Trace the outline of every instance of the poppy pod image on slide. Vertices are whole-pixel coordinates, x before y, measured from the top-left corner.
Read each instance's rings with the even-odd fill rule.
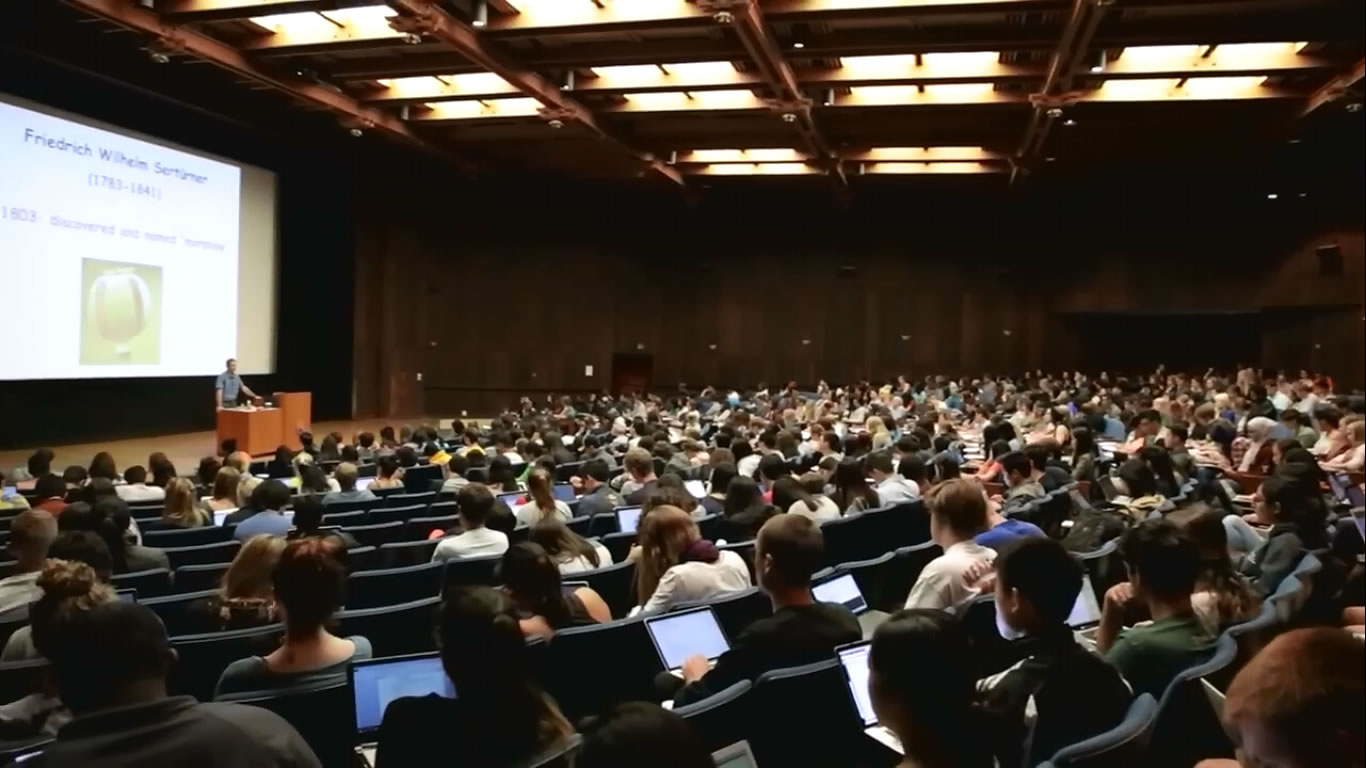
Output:
[[[82,259],[82,287],[81,364],[110,365],[154,365],[160,363],[162,269],[158,266]]]

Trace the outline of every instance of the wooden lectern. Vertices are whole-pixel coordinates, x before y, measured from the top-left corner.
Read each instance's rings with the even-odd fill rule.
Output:
[[[276,405],[283,414],[281,427],[282,431],[280,442],[295,451],[301,450],[302,446],[298,438],[298,431],[311,431],[311,392],[275,392],[274,396]]]
[[[217,436],[220,446],[225,439],[236,439],[239,451],[244,451],[254,456],[273,453],[281,442],[283,429],[282,410],[278,408],[249,411],[226,409],[217,411]]]

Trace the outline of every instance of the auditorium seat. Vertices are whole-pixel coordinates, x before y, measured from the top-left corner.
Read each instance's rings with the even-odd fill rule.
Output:
[[[49,671],[49,663],[45,658],[8,662],[0,662],[0,703],[10,703],[26,696],[43,690]]]
[[[1259,614],[1247,622],[1229,627],[1224,633],[1233,638],[1238,647],[1237,661],[1228,669],[1212,675],[1212,680],[1221,690],[1227,687],[1237,670],[1259,652],[1280,628],[1280,624],[1276,606],[1269,601],[1263,601]]]
[[[166,628],[167,634],[172,637],[194,633],[194,628],[186,613],[187,606],[198,600],[210,598],[217,594],[217,588],[198,591],[186,591],[168,595],[140,599],[139,603],[147,607],[157,614]]]
[[[360,546],[346,550],[346,557],[349,574],[359,571],[377,570],[389,567],[385,564],[383,555],[377,547],[369,546]]]
[[[980,679],[1005,670],[1021,658],[1027,650],[1025,646],[1002,638],[996,624],[995,594],[984,594],[975,598],[959,611],[962,623],[973,643],[974,679]]]
[[[163,549],[172,568],[188,565],[223,563],[229,563],[234,559],[241,546],[239,542],[232,540],[200,545]]]
[[[499,583],[497,572],[502,560],[502,555],[474,558],[459,558],[446,561],[445,565],[444,588],[448,589],[464,586],[493,586]]]
[[[508,534],[509,540],[510,545],[528,541],[530,533],[530,526],[523,524],[519,524]]]
[[[437,650],[435,630],[437,610],[441,602],[441,597],[428,597],[391,605],[368,608],[343,610],[335,615],[339,636],[359,635],[368,639],[373,647],[373,655],[377,657],[402,655]]]
[[[342,527],[363,525],[367,523],[368,510],[355,510],[344,512],[332,512],[332,504],[324,507],[326,511],[321,518],[321,525],[329,527]]]
[[[586,538],[590,536],[592,517],[587,515],[573,518],[566,523],[567,527],[579,536]]]
[[[442,466],[436,465],[422,465],[404,469],[403,473],[404,487],[409,494],[428,494],[433,481],[441,480],[443,476]],[[431,493],[427,501],[429,504],[435,493]]]
[[[703,539],[715,542],[721,535],[722,516],[718,515],[712,514],[698,518],[695,522],[699,529],[700,534]]]
[[[0,562],[0,578],[6,578],[9,576],[14,574],[15,569],[17,566],[17,561],[8,561]]]
[[[554,479],[556,483],[568,483],[575,476],[581,476],[583,471],[583,467],[586,462],[580,461],[561,464],[556,467]]]
[[[345,603],[346,609],[367,608],[393,604],[397,600],[412,600],[440,595],[443,583],[444,563],[437,562],[407,567],[353,572],[348,579]]]
[[[763,715],[753,720],[749,742],[759,766],[847,766],[859,762],[850,758],[873,742],[862,734],[862,724],[854,709],[843,671],[838,660],[832,658],[821,662],[766,672],[757,679],[749,696],[751,711]]]
[[[386,499],[390,496],[407,493],[406,489],[402,486],[395,486],[397,487],[379,488],[372,487],[368,488],[372,494],[381,499]]]
[[[743,680],[709,697],[675,709],[675,713],[692,724],[708,750],[712,752],[748,738],[756,715],[749,710],[750,700],[748,696],[753,686],[751,681]]]
[[[928,510],[923,499],[890,506],[888,510],[890,519],[885,529],[889,537],[885,545],[888,550],[898,547],[922,544],[930,540],[930,522]],[[884,529],[879,528],[879,536]]]
[[[739,555],[744,561],[750,573],[751,583],[754,583],[755,575],[754,559],[756,542],[753,540],[743,542],[720,544],[717,549],[724,551],[732,551]]]
[[[889,579],[895,559],[895,552],[887,552],[879,557],[865,560],[842,563],[834,567],[835,571],[851,574],[864,598],[870,607],[886,604]],[[904,604],[905,595],[900,595],[901,604]],[[895,596],[890,602],[895,602]]]
[[[358,464],[357,465],[357,473],[358,477],[375,477],[378,473],[378,467],[376,463],[372,462],[363,462]]]
[[[637,533],[613,533],[602,536],[599,540],[611,555],[613,562],[620,562],[626,559],[632,546],[637,542]]]
[[[1128,579],[1127,572],[1118,550],[1121,539],[1117,536],[1093,551],[1075,554],[1089,577],[1099,604],[1103,605],[1104,595],[1111,587]]]
[[[728,639],[732,642],[753,622],[772,615],[772,602],[766,594],[756,587],[746,589],[721,595],[710,600],[692,601],[677,604],[671,608],[669,612],[702,606],[706,606],[711,608]]]
[[[619,532],[618,522],[615,513],[601,513],[593,516],[590,529],[590,535],[594,537],[600,537],[612,533]]]
[[[1139,768],[1145,764],[1145,754],[1156,718],[1157,702],[1151,695],[1144,693],[1133,700],[1123,721],[1111,730],[1080,742],[1060,749],[1050,760],[1042,764],[1038,768]]]
[[[431,561],[436,547],[440,542],[440,538],[422,541],[400,541],[388,543],[379,548],[383,568],[393,568],[423,564]]]
[[[911,588],[926,565],[942,553],[942,549],[931,541],[921,544],[898,548],[894,553],[893,560],[886,571],[883,592],[878,598],[882,603],[872,605],[875,609],[890,613],[902,609]]]
[[[399,541],[409,541],[426,540],[433,530],[445,532],[459,525],[458,515],[445,515],[447,516],[415,517],[407,520],[399,536]]]
[[[402,521],[391,521],[393,522],[342,527],[343,531],[351,535],[362,545],[379,547],[386,543],[397,541],[406,523]]]
[[[457,502],[453,500],[444,500],[432,504],[424,511],[419,514],[410,515],[409,517],[424,516],[424,517],[443,516],[452,516],[457,515],[459,510]]]
[[[429,506],[421,504],[409,504],[399,506],[374,508],[367,512],[364,524],[369,525],[375,525],[394,522],[405,522],[412,517],[426,516]]]
[[[824,538],[826,563],[832,565],[869,559],[885,552],[889,545],[886,539],[879,540],[879,527],[882,516],[888,513],[890,509],[876,509],[826,521],[819,526]],[[892,518],[885,518],[889,523]]]
[[[145,546],[163,548],[179,548],[218,543],[231,540],[234,528],[229,527],[215,526],[205,526],[194,528],[180,528],[143,531],[142,539]]]
[[[0,741],[0,765],[19,765],[26,762],[31,758],[40,755],[44,747],[53,741],[52,737],[44,735],[11,740]],[[35,763],[41,764],[36,759]]]
[[[384,500],[377,498],[370,499],[349,499],[327,503],[324,507],[325,516],[361,511],[365,512],[382,504]]]
[[[383,507],[389,508],[394,507],[417,506],[424,508],[428,507],[435,502],[436,493],[429,491],[412,492],[390,495],[384,499]]]
[[[178,656],[171,688],[172,695],[193,695],[201,701],[211,701],[216,684],[224,669],[234,661],[256,655],[266,655],[276,648],[283,633],[282,625],[276,625],[239,630],[172,637],[171,644]]]
[[[654,676],[662,670],[658,655],[647,634],[642,619],[632,618],[601,624],[560,630],[549,640],[544,661],[544,685],[573,723],[588,715],[599,714],[614,703],[633,700],[659,700],[659,696],[652,688]]]
[[[216,589],[230,566],[230,561],[220,563],[194,564],[179,566],[174,570],[174,583],[176,592],[194,592],[198,591]]]
[[[259,707],[273,712],[291,724],[313,751],[324,768],[345,768],[356,765],[354,749],[354,729],[342,725],[353,719],[353,698],[349,683],[342,682],[315,689],[300,691],[265,691],[240,693],[225,697],[221,700]]]
[[[614,617],[625,617],[637,603],[633,587],[635,564],[631,562],[621,562],[600,568],[573,574],[571,580],[587,582],[591,588],[599,594],[608,605]]]
[[[1237,644],[1235,639],[1226,634],[1220,636],[1208,661],[1188,669],[1178,675],[1167,688],[1158,704],[1147,763],[1153,765],[1193,765],[1204,758],[1233,758],[1233,746],[1214,711],[1205,692],[1202,678],[1219,675],[1234,664],[1237,658]]]
[[[139,598],[166,594],[172,591],[171,572],[167,569],[150,569],[141,571],[114,575],[111,580],[112,586],[116,589],[136,589]]]

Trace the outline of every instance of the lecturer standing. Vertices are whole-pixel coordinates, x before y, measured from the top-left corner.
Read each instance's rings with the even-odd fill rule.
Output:
[[[232,407],[242,404],[246,397],[257,398],[257,394],[245,385],[237,373],[237,360],[229,358],[226,362],[226,370],[218,375],[216,381],[216,408]]]

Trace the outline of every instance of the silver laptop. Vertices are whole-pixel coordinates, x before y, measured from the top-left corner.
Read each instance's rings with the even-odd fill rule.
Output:
[[[865,640],[870,639],[876,628],[889,617],[886,613],[870,609],[852,574],[846,573],[837,573],[814,584],[812,588],[813,597],[819,602],[842,604],[857,617]]]
[[[695,655],[703,655],[711,664],[729,649],[728,642],[711,608],[705,606],[652,617],[645,619],[646,629],[658,653],[663,667],[675,676],[681,677],[681,669],[684,661]]]
[[[614,513],[617,519],[619,532],[626,533],[635,533],[638,527],[639,521],[642,515],[642,507],[638,506],[615,508]]]
[[[712,753],[712,758],[716,768],[757,768],[757,763],[749,746],[746,741],[740,741],[725,747]]]
[[[1083,576],[1081,587],[1073,607],[1067,621],[1068,625],[1076,632],[1085,633],[1099,625],[1101,618],[1101,610],[1088,574]]]
[[[375,765],[376,738],[387,706],[395,699],[407,696],[423,696],[434,693],[446,698],[455,698],[456,692],[445,672],[438,654],[431,652],[397,657],[390,657],[357,661],[350,665],[348,672],[353,694],[353,707],[357,739],[361,742],[360,751],[368,766]]]
[[[839,647],[837,652],[846,680],[849,691],[859,717],[865,727],[865,734],[898,754],[904,755],[904,750],[898,737],[890,730],[879,724],[872,705],[869,689],[869,656],[871,643],[867,641]]]
[[[371,476],[369,477],[358,477],[355,482],[355,489],[359,491],[368,490],[369,486],[378,478]]]

